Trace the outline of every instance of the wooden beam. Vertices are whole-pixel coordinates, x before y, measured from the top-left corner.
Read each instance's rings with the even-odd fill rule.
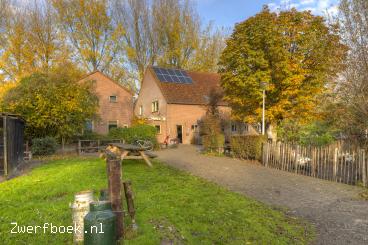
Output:
[[[121,162],[120,158],[114,157],[113,154],[109,154],[106,161],[108,170],[108,183],[109,195],[112,206],[112,209],[115,214],[117,219],[116,224],[117,234],[118,240],[122,237],[124,233],[124,220],[122,200],[122,183],[121,185],[122,173]]]
[[[145,153],[144,151],[141,151],[139,152],[142,157],[146,163],[149,167],[153,167],[153,166],[149,159]]]

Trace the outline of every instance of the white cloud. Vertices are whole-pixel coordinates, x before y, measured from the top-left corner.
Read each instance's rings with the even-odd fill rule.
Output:
[[[272,11],[278,11],[284,9],[296,8],[297,9],[302,11],[307,10],[311,11],[313,14],[320,15],[336,15],[338,11],[338,0],[275,0],[275,1],[271,3],[268,5]]]

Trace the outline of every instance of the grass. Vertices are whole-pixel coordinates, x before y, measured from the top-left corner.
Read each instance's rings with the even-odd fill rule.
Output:
[[[137,223],[139,227],[139,232],[123,244],[159,244],[164,239],[173,241],[177,244],[307,244],[313,236],[313,229],[303,221],[287,216],[260,203],[188,174],[165,166],[155,161],[154,169],[149,169],[141,162],[126,161],[123,166],[124,172],[124,179],[132,180],[137,212]],[[68,204],[73,201],[73,194],[79,191],[89,189],[99,190],[106,187],[107,183],[105,171],[105,163],[99,159],[76,159],[56,160],[33,169],[29,174],[4,182],[0,184],[0,236],[2,244],[72,244],[72,234],[52,234],[48,233],[26,234],[10,234],[11,222],[16,222],[20,225],[42,225],[46,222],[66,226],[71,225],[71,211]]]

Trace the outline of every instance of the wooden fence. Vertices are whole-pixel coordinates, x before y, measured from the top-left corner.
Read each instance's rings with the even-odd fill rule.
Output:
[[[367,187],[368,186],[367,179],[368,170],[366,150],[360,149],[345,149],[341,146],[314,147],[308,146],[306,147],[297,145],[281,143],[266,143],[263,145],[262,158],[262,164],[268,167],[303,175],[309,176],[326,180],[338,182],[353,185],[361,184]]]
[[[112,139],[110,140],[79,140],[78,143],[77,149],[78,155],[86,154],[95,153],[99,152],[104,149],[111,143],[123,143],[122,140],[118,139]]]

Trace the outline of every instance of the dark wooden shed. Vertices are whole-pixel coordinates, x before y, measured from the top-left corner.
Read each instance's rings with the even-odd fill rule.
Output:
[[[17,115],[4,113],[0,113],[0,175],[8,176],[23,160],[24,154],[24,137],[25,121],[21,117]]]

